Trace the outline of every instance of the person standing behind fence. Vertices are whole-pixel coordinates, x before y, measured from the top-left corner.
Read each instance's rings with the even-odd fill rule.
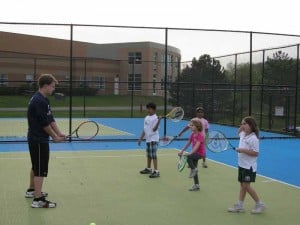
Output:
[[[34,208],[56,208],[56,203],[45,200],[49,193],[42,192],[42,188],[44,179],[48,175],[49,151],[49,137],[50,135],[54,142],[61,142],[65,140],[65,136],[59,129],[51,112],[50,104],[48,98],[54,92],[56,83],[58,83],[54,76],[50,74],[42,74],[38,80],[39,89],[30,100],[28,107],[27,116],[28,124],[29,128],[27,137],[32,166],[30,173],[30,183],[25,195],[26,198],[34,198],[31,207]]]
[[[207,133],[208,133],[209,125],[208,121],[204,118],[204,108],[202,107],[197,107],[196,110],[196,117],[199,118],[202,124],[203,129],[202,130],[203,137],[205,138]],[[208,168],[206,161],[206,148],[204,151],[205,154],[202,158],[203,162],[202,163],[202,167],[204,168]],[[188,125],[182,129],[178,134],[179,137],[185,132],[190,129],[189,125]],[[205,145],[204,147],[205,148]]]
[[[147,110],[148,114],[145,118],[144,121],[144,128],[141,135],[139,141],[138,139],[138,143],[140,146],[142,140],[145,138],[147,147],[146,146],[147,160],[147,167],[141,171],[139,172],[142,174],[150,174],[149,178],[155,178],[160,177],[160,173],[158,169],[157,152],[158,145],[159,139],[159,134],[158,130],[161,119],[161,117],[159,118],[156,114],[156,104],[151,102],[146,105]],[[151,167],[151,163],[153,160],[154,170],[152,171]]]

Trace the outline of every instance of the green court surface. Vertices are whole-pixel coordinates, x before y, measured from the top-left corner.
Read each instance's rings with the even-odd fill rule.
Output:
[[[262,215],[251,215],[250,211],[253,206],[253,201],[247,196],[245,205],[246,213],[235,214],[227,213],[226,209],[236,201],[239,189],[236,179],[237,169],[210,161],[208,169],[199,168],[201,190],[197,192],[189,192],[188,188],[192,185],[192,179],[187,178],[189,170],[185,169],[182,173],[176,171],[176,150],[159,150],[159,166],[161,173],[161,177],[157,179],[151,179],[146,175],[142,175],[137,172],[145,167],[145,158],[144,151],[90,151],[68,152],[51,152],[49,175],[44,186],[44,191],[49,192],[49,199],[58,203],[57,209],[34,209],[30,207],[31,199],[24,199],[24,193],[28,183],[28,174],[30,166],[29,153],[0,153],[0,225],[89,225],[92,221],[98,225],[234,225],[247,225],[257,224],[262,225],[294,225],[299,224],[300,218],[299,212],[300,206],[300,190],[259,176],[254,186],[267,206],[267,210]]]
[[[27,119],[10,119],[6,118],[8,119],[0,119],[0,137],[26,137],[28,128]],[[100,129],[99,136],[103,136],[122,135],[131,135],[129,133],[103,125],[98,123]],[[68,133],[69,121],[68,119],[61,119],[57,118],[56,121],[61,130],[65,133]],[[72,125],[74,130],[81,122],[86,121],[82,119],[72,119]]]

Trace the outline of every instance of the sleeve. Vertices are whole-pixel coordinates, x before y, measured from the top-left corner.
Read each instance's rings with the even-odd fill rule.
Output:
[[[252,137],[250,144],[249,142],[250,148],[251,149],[256,152],[259,152],[259,139],[254,135],[253,139]]]
[[[43,103],[44,102],[39,102],[39,104],[36,104],[36,115],[39,122],[42,127],[45,127],[49,125],[52,121],[49,120],[49,116],[47,115],[48,113],[48,105]]]
[[[206,119],[206,127],[204,128],[209,129],[209,123]]]

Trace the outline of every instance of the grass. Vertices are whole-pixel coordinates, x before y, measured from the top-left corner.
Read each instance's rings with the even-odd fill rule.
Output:
[[[231,225],[236,224],[251,225],[255,224],[266,225],[298,224],[300,219],[299,210],[299,203],[300,199],[299,190],[258,176],[254,186],[267,205],[267,211],[261,215],[251,215],[249,212],[253,206],[253,201],[247,196],[245,203],[246,213],[232,214],[226,212],[227,207],[232,205],[236,200],[239,188],[236,178],[237,170],[209,161],[209,169],[199,168],[201,191],[192,193],[186,190],[192,185],[192,180],[187,178],[188,170],[185,170],[181,173],[176,172],[176,151],[170,150],[159,151],[159,165],[161,173],[161,178],[152,180],[145,175],[139,175],[138,170],[144,167],[145,159],[144,152],[130,151],[95,151],[73,152],[52,152],[51,157],[49,175],[44,186],[44,190],[49,192],[49,200],[57,201],[58,205],[56,209],[30,209],[31,199],[25,199],[23,195],[28,183],[28,174],[30,166],[30,161],[28,153],[0,153],[0,177],[1,181],[0,192],[0,198],[1,224],[10,225],[20,224],[25,225],[38,225],[42,224],[53,225],[88,225],[92,222],[105,225],[180,225],[184,224],[195,225],[201,224],[212,225]]]

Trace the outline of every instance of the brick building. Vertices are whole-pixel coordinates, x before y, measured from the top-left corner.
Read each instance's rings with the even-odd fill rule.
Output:
[[[71,44],[70,40],[59,39],[6,32],[0,32],[0,86],[17,87],[25,83],[32,83],[40,73],[50,73],[55,75],[62,85],[68,85],[72,73],[73,86],[78,87],[85,85],[92,88],[96,88],[98,94],[127,94],[133,90],[135,94],[146,95],[162,95],[164,91],[165,65],[167,65],[167,78],[169,81],[173,80],[178,76],[180,69],[180,50],[168,45],[167,63],[165,63],[165,45],[153,42],[138,42],[99,44],[75,41],[72,42],[72,58],[70,57],[71,53]]]

